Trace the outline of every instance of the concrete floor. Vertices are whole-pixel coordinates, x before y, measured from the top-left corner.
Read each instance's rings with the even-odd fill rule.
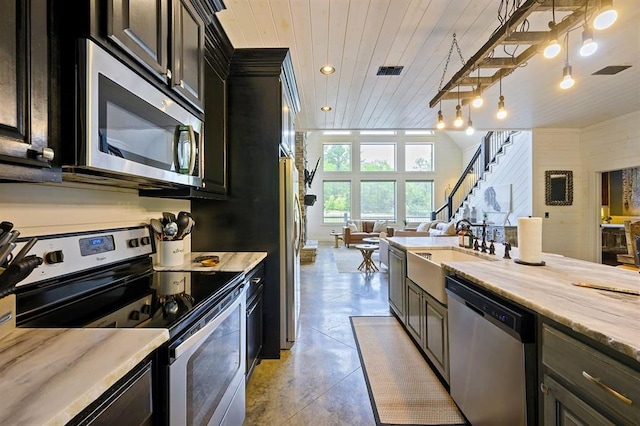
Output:
[[[341,250],[353,250],[342,247],[334,250],[332,242],[320,242],[315,263],[301,265],[301,302],[298,339],[290,350],[282,352],[280,360],[264,360],[255,368],[247,388],[245,425],[376,425],[350,323],[349,316],[390,316],[388,302],[388,274],[385,266],[381,267],[379,272],[367,275],[363,273],[338,273],[333,256]],[[376,253],[373,259],[379,264]]]

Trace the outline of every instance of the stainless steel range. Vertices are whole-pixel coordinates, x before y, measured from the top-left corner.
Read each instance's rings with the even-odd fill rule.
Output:
[[[242,424],[244,417],[245,331],[246,327],[245,282],[243,272],[155,272],[150,254],[156,251],[150,228],[144,226],[79,233],[39,236],[29,253],[40,256],[45,262],[16,288],[17,322],[18,327],[113,327],[123,328],[148,327],[169,329],[170,338],[156,353],[154,375],[155,413],[154,424],[191,425],[226,424]]]

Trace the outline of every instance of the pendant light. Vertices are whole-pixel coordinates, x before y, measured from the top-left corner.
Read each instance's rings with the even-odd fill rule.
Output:
[[[500,93],[498,105],[498,109],[496,115],[497,118],[501,120],[507,117],[507,112],[504,105],[504,97],[502,94],[502,88],[501,84],[502,74],[501,72],[499,83]]]
[[[590,56],[596,52],[598,47],[597,43],[593,40],[593,31],[588,24],[587,19],[588,7],[588,2],[585,2],[585,14],[584,12],[585,20],[582,35],[582,45],[579,51],[582,57],[586,57]]]
[[[440,107],[438,113],[438,119],[436,127],[437,129],[441,130],[445,128],[445,124],[443,116],[441,109],[441,101],[440,103]]]
[[[617,16],[617,11],[613,7],[613,0],[600,0],[600,7],[597,15],[594,19],[593,23],[593,27],[597,30],[603,30],[608,28],[616,22]]]
[[[593,30],[589,27],[585,25],[582,35],[582,40],[583,42],[580,51],[581,56],[586,57],[590,56],[597,51],[598,45],[593,38]]]
[[[575,82],[572,76],[572,68],[569,61],[569,51],[568,47],[569,41],[569,32],[566,35],[566,59],[565,64],[563,68],[563,78],[560,84],[560,88],[565,90],[570,88],[574,86]]]
[[[458,103],[456,106],[456,117],[454,121],[454,125],[457,129],[458,128],[462,127],[463,123],[463,119],[462,117],[460,101],[459,90],[460,90],[458,85]]]
[[[477,87],[478,95],[474,98],[472,102],[472,106],[475,108],[480,108],[483,104],[482,92],[482,88],[480,82],[480,67],[478,67],[478,82]]]
[[[469,116],[466,130],[465,131],[466,134],[470,136],[474,134],[475,130],[474,130],[471,118],[471,107],[469,103],[469,107],[468,112]]]
[[[558,41],[558,32],[556,27],[555,16],[555,7],[552,8],[553,20],[548,23],[550,30],[551,35],[550,40],[543,52],[543,56],[548,59],[554,58],[559,54],[561,50],[561,46]]]

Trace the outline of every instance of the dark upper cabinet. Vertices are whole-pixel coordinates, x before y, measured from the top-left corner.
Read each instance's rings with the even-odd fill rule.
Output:
[[[49,105],[48,20],[46,0],[10,0],[2,2],[2,12],[0,16],[0,180],[39,182],[61,182],[61,174],[59,169],[51,166],[54,153],[49,147]]]
[[[141,62],[160,79],[168,84],[168,46],[169,30],[168,26],[169,20],[168,0],[156,0],[137,2],[131,2],[127,0],[111,0],[108,4],[106,19],[107,37],[113,42]]]
[[[175,189],[147,189],[138,191],[141,196],[161,197],[166,198],[209,199],[223,200],[227,198],[228,188],[228,164],[227,121],[228,79],[230,63],[234,50],[221,25],[216,17],[212,17],[206,28],[205,40],[204,81],[204,117],[205,121],[204,132],[204,167],[203,186],[199,188],[186,187]]]
[[[168,85],[177,93],[200,111],[203,109],[204,83],[204,41],[205,25],[203,19],[189,0],[175,0],[169,4],[169,0],[148,0],[144,1],[110,0],[107,7],[106,20],[107,38],[132,57],[156,78]]]
[[[188,0],[179,0],[174,3],[172,18],[173,28],[171,41],[172,61],[173,66],[171,80],[172,88],[183,97],[195,105],[202,106],[205,88],[204,79],[204,34],[205,30],[203,21],[197,13],[195,9]]]

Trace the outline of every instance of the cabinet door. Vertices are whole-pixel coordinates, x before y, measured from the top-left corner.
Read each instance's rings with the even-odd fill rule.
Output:
[[[436,300],[425,293],[423,300],[424,300],[425,327],[424,338],[424,348],[429,358],[434,364],[438,370],[445,379],[448,384],[449,380],[449,364],[448,341],[448,323],[447,308],[442,305]]]
[[[389,302],[390,306],[395,312],[402,322],[406,324],[405,309],[405,281],[406,275],[405,270],[406,254],[400,250],[390,247],[389,250]]]
[[[424,324],[423,301],[423,290],[407,277],[406,282],[407,301],[406,318],[406,325],[409,332],[416,340],[420,344],[422,345]]]
[[[544,425],[550,426],[554,425],[561,426],[571,425],[582,426],[592,425],[605,426],[614,424],[605,418],[590,406],[557,382],[545,374],[542,389],[544,396]]]
[[[172,68],[171,85],[174,90],[200,110],[202,109],[204,90],[204,23],[191,4],[189,0],[179,0],[174,2],[172,14],[173,30],[171,52],[172,50]]]
[[[168,23],[169,17],[168,0],[109,0],[107,14],[107,36],[112,41],[147,68],[164,83],[168,83],[169,72],[168,67]]]
[[[0,179],[32,181],[60,181],[60,177],[51,174],[49,161],[53,158],[53,152],[48,147],[48,92],[49,72],[48,67],[47,0],[11,0],[2,2],[2,12],[0,16]]]

